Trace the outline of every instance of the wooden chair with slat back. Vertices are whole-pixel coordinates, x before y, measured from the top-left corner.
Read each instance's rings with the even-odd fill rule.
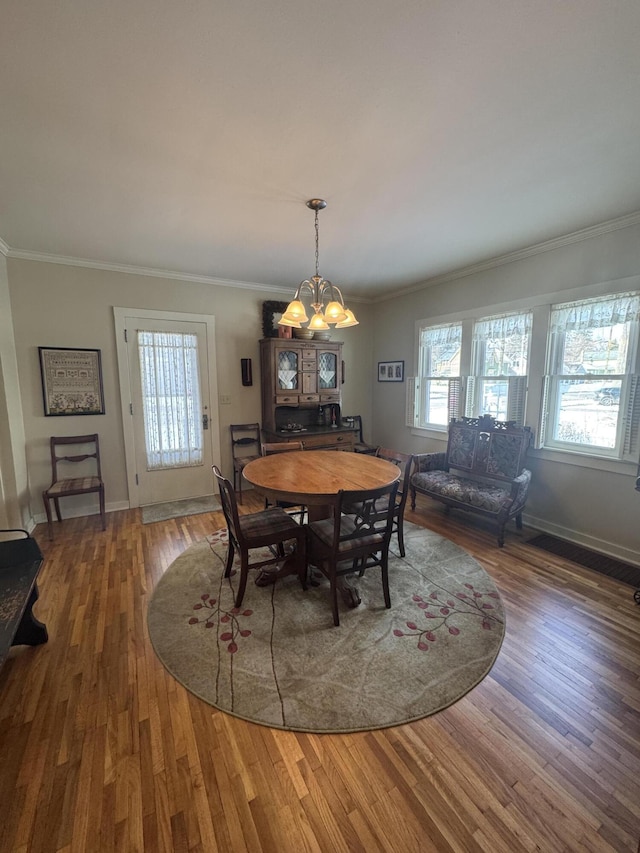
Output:
[[[262,456],[266,456],[279,453],[304,450],[304,445],[302,441],[294,441],[272,442],[263,442],[261,445],[261,452]],[[301,524],[305,522],[306,518],[306,508],[307,507],[282,501],[277,501],[275,505],[285,509],[297,509],[297,512],[291,513]],[[270,506],[269,498],[265,498],[265,509]]]
[[[59,498],[83,494],[97,493],[99,498],[99,509],[102,521],[102,530],[106,529],[105,499],[104,484],[102,478],[98,434],[75,436],[51,436],[50,447],[52,471],[52,484],[42,492],[47,519],[49,538],[53,540],[53,528],[50,501],[53,501],[58,522],[62,521]],[[75,476],[68,476],[68,464],[77,466],[89,459],[95,459],[94,473],[89,473],[85,470],[74,472]],[[80,451],[73,454],[68,449],[74,446]],[[62,477],[62,470],[67,475]]]
[[[331,517],[307,524],[307,561],[322,572],[329,580],[334,625],[339,626],[337,583],[339,577],[356,572],[363,574],[365,570],[377,566],[381,569],[384,598],[386,609],[391,607],[388,577],[388,561],[389,545],[392,531],[395,500],[398,483],[394,482],[379,488],[361,491],[342,491],[326,500],[331,506]]]
[[[354,452],[375,455],[377,449],[377,445],[372,445],[364,441],[363,434],[362,418],[359,414],[354,416],[343,416],[342,421],[343,425],[350,425],[357,433],[357,435],[354,446]]]
[[[238,494],[238,502],[242,505],[242,476],[243,468],[251,461],[260,457],[260,448],[261,436],[259,423],[250,423],[246,424],[230,424],[234,477],[234,489]]]
[[[282,562],[286,559],[295,559],[298,576],[304,589],[306,589],[305,529],[294,520],[280,507],[272,507],[261,512],[239,515],[235,492],[230,481],[223,476],[215,464],[212,469],[218,485],[222,507],[228,529],[229,546],[224,573],[226,579],[230,576],[235,554],[239,554],[241,563],[239,585],[235,597],[235,606],[240,607],[244,597],[249,569],[259,569]],[[272,547],[271,556],[251,560],[249,551]],[[295,540],[295,551],[289,556],[285,555],[284,542]]]
[[[393,532],[397,533],[399,551],[401,557],[405,557],[404,536],[404,514],[408,495],[413,464],[413,455],[378,446],[376,456],[396,464],[402,471],[395,500],[395,507],[393,515]]]

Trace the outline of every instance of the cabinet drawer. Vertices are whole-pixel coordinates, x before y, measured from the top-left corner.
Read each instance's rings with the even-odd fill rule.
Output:
[[[302,360],[302,371],[316,372],[317,368],[316,360],[310,361],[312,360]]]
[[[281,405],[286,404],[297,405],[299,401],[299,395],[285,394],[278,394],[274,399],[275,405]]]
[[[320,393],[320,402],[333,403],[340,403],[340,395],[339,391],[334,393]]]
[[[298,398],[299,402],[319,402],[319,394],[301,394]]]
[[[303,360],[312,360],[315,366],[316,360],[316,350],[312,348],[303,348],[302,352],[302,356]]]
[[[331,434],[330,433],[306,437],[303,438],[305,449],[334,449],[353,450],[353,434]]]

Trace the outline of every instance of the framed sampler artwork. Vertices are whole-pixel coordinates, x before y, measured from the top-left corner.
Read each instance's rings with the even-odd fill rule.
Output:
[[[101,351],[97,349],[38,347],[39,355],[45,416],[63,416],[105,414],[101,361]]]
[[[388,362],[378,362],[378,382],[404,382],[404,361],[392,361]]]

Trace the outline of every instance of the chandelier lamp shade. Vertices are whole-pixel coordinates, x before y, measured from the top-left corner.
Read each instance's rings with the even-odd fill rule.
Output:
[[[319,236],[318,213],[327,206],[326,200],[314,198],[306,202],[307,206],[315,212],[315,275],[299,284],[293,299],[289,304],[278,322],[279,325],[301,328],[308,323],[308,329],[316,331],[326,330],[335,324],[335,328],[345,328],[357,325],[358,321],[351,310],[345,307],[341,290],[319,274]],[[310,320],[301,298],[304,294],[310,294],[310,303],[313,313]]]

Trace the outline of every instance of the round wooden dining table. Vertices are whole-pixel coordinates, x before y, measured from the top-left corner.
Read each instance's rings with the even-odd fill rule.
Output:
[[[327,500],[342,490],[348,491],[367,490],[389,485],[400,478],[400,469],[393,463],[370,455],[339,451],[308,450],[277,453],[251,461],[243,468],[243,476],[258,492],[274,503],[278,501],[306,506],[310,522],[325,518],[331,513]],[[275,582],[278,578],[290,573],[290,567],[287,561],[277,572],[263,570],[256,580],[256,585],[265,586]],[[341,590],[345,603],[352,608],[358,606],[360,598],[356,589],[341,578]]]
[[[308,508],[311,522],[328,516],[327,499],[333,497],[341,490],[368,490],[388,485],[399,479],[401,472],[395,464],[371,455],[344,451],[309,450],[305,451],[291,451],[269,455],[252,461],[243,468],[243,476],[257,491],[273,502],[279,501],[304,505]]]

